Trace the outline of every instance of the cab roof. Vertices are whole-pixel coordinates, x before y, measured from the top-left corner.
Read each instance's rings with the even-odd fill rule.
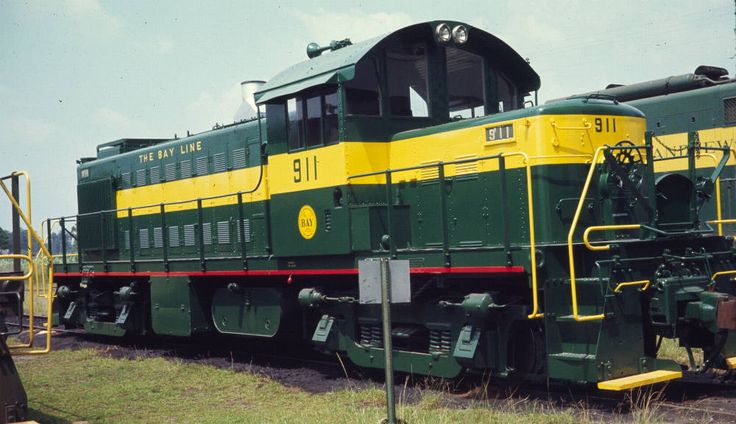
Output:
[[[426,38],[428,42],[434,42],[434,31],[437,25],[445,22],[452,27],[462,24],[468,28],[468,41],[464,46],[493,58],[489,66],[502,72],[517,85],[520,92],[530,92],[538,89],[540,85],[539,76],[519,54],[502,40],[487,32],[467,24],[453,21],[429,21],[402,28],[391,33],[373,38],[331,51],[294,65],[276,75],[255,93],[256,102],[261,104],[276,98],[296,93],[318,85],[340,83],[354,78],[356,64],[362,59],[382,46],[407,35],[414,35]]]

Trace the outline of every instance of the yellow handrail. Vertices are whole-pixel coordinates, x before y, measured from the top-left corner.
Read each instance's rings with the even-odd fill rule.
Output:
[[[724,275],[731,275],[736,274],[736,270],[730,270],[728,271],[720,271],[715,273],[711,276],[711,280],[715,280],[718,277]]]
[[[607,147],[603,146],[597,148],[593,156],[591,163],[576,210],[572,221],[567,240],[568,244],[568,253],[571,291],[572,309],[572,316],[575,321],[583,321],[600,320],[604,318],[604,314],[590,315],[579,315],[578,310],[577,291],[573,247],[573,238],[588,191],[599,160],[602,153]]]
[[[560,126],[554,121],[551,122],[551,126],[556,129],[563,130],[588,130],[592,128],[592,124],[586,120],[584,120],[583,124],[584,125],[580,127],[570,126],[566,127],[564,126]]]
[[[716,221],[722,221],[721,195],[720,180],[720,175],[714,182],[715,187],[716,199]],[[714,154],[710,153],[704,153],[700,156],[706,156],[713,160],[715,167],[718,163],[718,160]],[[723,228],[722,223],[718,223],[718,235],[723,236]],[[729,151],[734,152],[732,147]]]
[[[50,352],[51,346],[52,324],[52,302],[47,302],[46,339],[46,344],[45,348],[39,349],[28,349],[33,347],[34,331],[33,319],[34,315],[33,288],[34,282],[31,277],[34,271],[34,267],[32,261],[32,244],[34,239],[37,242],[46,259],[51,259],[52,256],[46,247],[43,240],[34,229],[31,223],[31,186],[30,179],[27,173],[22,171],[11,173],[12,177],[23,176],[26,178],[26,205],[28,209],[27,214],[23,211],[18,202],[1,178],[0,181],[0,187],[11,203],[14,210],[22,220],[27,227],[28,251],[28,255],[17,255],[22,259],[29,261],[29,272],[25,279],[29,282],[30,288],[29,296],[30,300],[29,307],[29,341],[25,344],[10,346],[10,348],[24,350],[16,350],[12,353],[16,355],[23,355],[44,354]],[[49,282],[47,295],[50,300],[53,296],[52,288],[53,286],[53,265],[52,260],[48,260],[48,266]],[[20,276],[11,276],[10,280],[20,280]],[[4,255],[8,258],[15,258],[16,254]]]
[[[27,261],[29,264],[27,273],[19,276],[13,275],[3,275],[0,279],[4,280],[17,281],[26,280],[30,278],[34,273],[34,268],[31,256],[26,255],[18,254],[0,254],[0,260],[19,259]]]
[[[528,319],[542,318],[545,315],[539,311],[538,287],[537,272],[536,249],[535,231],[532,180],[532,176],[530,160],[529,156],[523,152],[501,153],[501,157],[508,157],[519,156],[523,158],[526,171],[528,214],[529,224],[531,273],[532,281],[532,292],[533,308],[532,313],[528,315]]]
[[[639,290],[644,291],[645,291],[649,288],[650,284],[650,280],[637,280],[639,281],[624,282],[620,283],[615,287],[613,291],[616,293],[620,293],[622,288],[625,287],[638,285],[642,285],[643,287]]]
[[[46,275],[44,272],[40,272],[40,265],[44,265],[42,261],[46,258],[41,258],[42,251],[39,249],[34,258],[34,265],[37,271],[34,276],[35,281],[36,295],[42,298],[46,296],[43,293],[46,286]],[[49,234],[45,234],[45,228],[42,221],[40,226],[41,230],[41,237],[45,243],[48,243],[52,230],[56,227],[59,221],[55,219],[51,225],[51,227],[49,230]]]
[[[593,232],[600,231],[618,230],[633,229],[637,229],[641,228],[641,224],[624,224],[620,225],[613,225],[591,226],[587,228],[584,232],[583,237],[583,243],[589,250],[594,251],[603,251],[610,250],[610,244],[603,245],[597,246],[590,244],[589,240],[589,234]]]

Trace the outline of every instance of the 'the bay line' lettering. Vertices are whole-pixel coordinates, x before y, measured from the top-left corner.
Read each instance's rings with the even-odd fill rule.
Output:
[[[173,147],[160,149],[154,152],[143,153],[138,155],[139,159],[139,163],[145,163],[172,157],[176,154],[186,154],[202,150],[202,140],[199,141],[182,144],[177,147]]]
[[[667,145],[660,141],[660,147],[655,147],[654,152],[654,158],[665,158],[687,156],[687,144],[673,145]],[[723,140],[712,140],[710,141],[701,141],[700,145],[704,147],[730,147],[729,141]]]

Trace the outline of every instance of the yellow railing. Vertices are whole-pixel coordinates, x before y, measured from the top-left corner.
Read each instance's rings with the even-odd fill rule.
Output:
[[[35,295],[41,298],[46,297],[45,290],[46,292],[47,273],[43,272],[46,260],[42,255],[43,251],[39,249],[34,259],[33,263],[35,268],[34,277],[34,282],[36,291]],[[41,237],[46,245],[47,244],[52,231],[57,225],[59,221],[58,220],[54,220],[49,229],[49,234],[45,234],[45,228],[42,221],[40,226],[41,230]]]
[[[571,292],[572,310],[572,316],[575,321],[584,321],[599,320],[604,318],[604,314],[588,315],[580,315],[578,311],[578,305],[575,266],[574,259],[573,238],[587,195],[594,174],[602,153],[607,147],[603,146],[597,148],[594,154],[583,188],[570,228],[567,239],[568,245],[568,254]],[[586,242],[586,247],[590,244]]]
[[[639,281],[624,282],[618,283],[614,289],[613,291],[616,293],[620,293],[622,288],[624,287],[641,285],[643,287],[639,290],[641,291],[645,291],[649,288],[650,284],[650,280],[637,280]]]
[[[28,323],[29,329],[29,339],[27,343],[9,346],[15,355],[23,355],[44,354],[49,352],[51,348],[52,324],[52,302],[49,300],[53,298],[53,263],[52,256],[46,247],[43,240],[33,228],[31,218],[31,183],[27,172],[14,172],[11,177],[24,177],[26,181],[26,204],[27,212],[24,212],[19,203],[1,178],[0,187],[12,205],[14,211],[24,223],[27,229],[28,249],[28,255],[10,254],[0,256],[0,260],[21,259],[28,262],[28,270],[26,274],[19,276],[3,276],[4,280],[25,280],[29,285],[29,319]],[[47,317],[45,325],[46,335],[46,348],[33,349],[35,331],[34,330],[34,281],[33,276],[35,268],[32,253],[33,239],[37,242],[46,262],[47,270],[49,277],[47,295]],[[22,326],[22,310],[20,314],[20,323]]]
[[[583,243],[589,250],[594,251],[603,251],[610,250],[610,244],[602,245],[599,246],[593,245],[589,242],[589,237],[590,233],[600,231],[624,230],[637,229],[641,228],[641,224],[622,224],[620,225],[613,225],[591,226],[587,228],[584,232],[583,237]]]
[[[723,236],[723,224],[728,222],[722,222],[721,194],[720,179],[720,175],[714,182],[715,187],[716,201],[716,220],[706,221],[710,224],[718,223],[718,235]],[[706,153],[701,156],[706,156],[713,160],[715,167],[718,163],[718,160],[714,154]],[[732,154],[736,153],[732,147],[730,150]]]
[[[736,274],[736,270],[731,270],[727,271],[720,271],[715,273],[711,276],[711,280],[715,281],[716,278],[720,276],[727,275],[732,275]]]
[[[544,316],[539,310],[537,268],[536,253],[536,246],[534,218],[533,193],[532,184],[532,176],[530,160],[529,156],[523,152],[502,153],[502,157],[511,157],[518,156],[522,157],[526,172],[527,194],[527,204],[529,224],[530,248],[530,254],[532,285],[533,311],[528,316],[529,319],[540,318]]]
[[[36,289],[35,295],[41,298],[46,298],[49,291],[53,292],[53,286],[51,291],[48,287],[49,282],[48,273],[44,271],[48,269],[48,259],[43,255],[43,251],[39,249],[36,254],[33,262],[35,267],[34,276],[35,289]],[[40,226],[41,230],[41,237],[47,247],[50,234],[46,234],[44,223],[43,221]],[[57,227],[60,221],[58,218],[51,221],[49,232],[53,232],[53,229]],[[65,256],[61,254],[52,255],[51,264],[56,263],[56,260]],[[66,253],[66,259],[78,257],[78,253]],[[61,237],[66,237],[62,230]]]
[[[579,314],[578,305],[573,243],[573,239],[590,185],[598,163],[604,150],[609,149],[606,145],[597,148],[593,157],[569,231],[567,240],[570,277],[572,312],[572,317],[577,321],[584,321],[599,320],[604,318],[604,314],[584,315]],[[583,243],[590,251],[605,251],[611,248],[610,244],[600,245],[593,245],[589,240],[590,234],[599,231],[632,230],[641,228],[641,224],[623,224],[619,225],[611,225],[591,226],[585,229],[583,236]],[[736,224],[736,219],[722,219],[720,177],[715,182],[717,220],[706,221],[710,224],[719,224],[718,231],[722,236],[722,224]],[[649,288],[650,281],[646,280],[619,283],[613,290],[618,293],[624,287],[638,285],[642,285],[642,292]],[[719,275],[736,274],[736,271],[724,271],[713,274],[712,280]],[[705,153],[704,155],[711,158],[717,163],[716,155]],[[731,153],[736,155],[736,150],[730,148]]]

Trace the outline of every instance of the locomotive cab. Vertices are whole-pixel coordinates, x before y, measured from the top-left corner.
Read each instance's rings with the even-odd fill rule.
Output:
[[[312,43],[307,52],[314,57],[275,76],[256,93],[256,100],[266,111],[270,175],[279,175],[270,181],[273,221],[284,225],[275,225],[272,230],[274,251],[279,256],[299,256],[321,254],[343,254],[376,248],[386,229],[367,229],[378,224],[374,221],[387,219],[380,212],[364,208],[350,217],[345,205],[369,202],[377,194],[365,187],[371,179],[356,180],[354,176],[396,166],[396,157],[391,152],[390,142],[395,135],[408,130],[430,128],[468,118],[474,118],[521,108],[527,95],[539,87],[539,78],[527,62],[505,43],[489,33],[459,22],[444,21],[423,23],[404,28],[388,35],[353,44],[349,40],[333,41],[329,47],[321,48]],[[366,222],[351,233],[330,229],[347,224],[351,219]],[[292,223],[301,221],[300,212],[305,222],[313,220],[316,231],[307,228],[297,233]],[[314,195],[307,206],[292,193],[310,190]],[[394,235],[399,244],[410,244],[411,235],[406,231]],[[398,213],[405,215],[411,212],[404,210]],[[409,158],[399,157],[399,163]]]
[[[259,104],[265,105],[269,126],[269,139],[276,152],[290,151],[343,141],[384,141],[399,131],[441,124],[453,119],[468,118],[521,108],[530,92],[539,89],[539,76],[511,47],[489,33],[462,23],[445,21],[419,24],[404,28],[388,35],[353,44],[347,39],[321,49],[311,42],[313,58],[290,68],[274,77],[255,94]],[[320,50],[332,50],[324,55]]]

